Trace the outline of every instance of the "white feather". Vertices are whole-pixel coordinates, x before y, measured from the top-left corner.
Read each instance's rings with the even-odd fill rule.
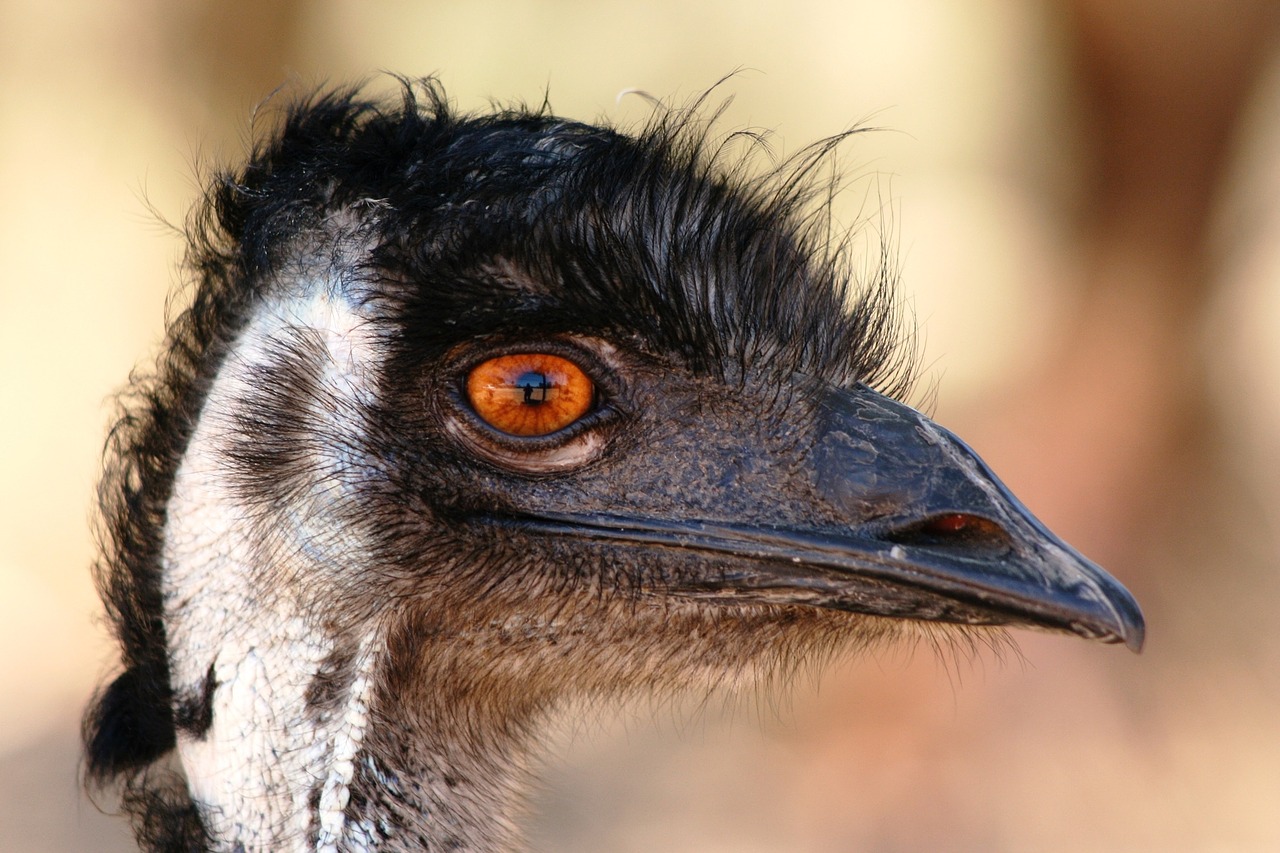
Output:
[[[211,728],[200,737],[179,732],[178,751],[193,796],[214,838],[233,839],[246,850],[305,851],[310,833],[318,830],[317,850],[335,850],[346,834],[344,810],[366,725],[376,628],[360,640],[357,674],[342,711],[317,722],[306,717],[306,689],[336,644],[319,623],[320,608],[308,598],[308,580],[351,565],[360,548],[327,519],[353,494],[346,480],[363,423],[333,423],[335,433],[348,436],[342,445],[311,450],[302,506],[283,525],[244,504],[228,477],[228,452],[236,436],[237,418],[271,358],[303,337],[322,343],[325,360],[319,383],[325,399],[350,405],[322,405],[311,415],[348,419],[362,408],[375,358],[375,341],[357,300],[347,299],[341,284],[321,276],[285,298],[265,304],[228,355],[209,394],[201,418],[176,477],[165,530],[164,593],[173,685],[178,696],[199,690],[212,663],[216,677]],[[320,786],[319,814],[310,814],[309,797]],[[329,560],[338,550],[345,556],[341,564]]]

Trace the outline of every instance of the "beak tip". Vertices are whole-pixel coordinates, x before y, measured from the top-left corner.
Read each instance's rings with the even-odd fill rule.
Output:
[[[1131,602],[1132,606],[1131,612],[1123,614],[1120,638],[1131,651],[1136,654],[1142,651],[1145,641],[1145,621],[1135,602]]]
[[[1106,640],[1116,644],[1122,644],[1135,654],[1142,653],[1145,641],[1145,626],[1140,622],[1136,623],[1126,622]]]
[[[1108,578],[1111,582],[1105,598],[1111,612],[1112,632],[1113,642],[1122,643],[1135,654],[1142,651],[1145,641],[1145,619],[1137,602],[1130,592],[1117,582]]]

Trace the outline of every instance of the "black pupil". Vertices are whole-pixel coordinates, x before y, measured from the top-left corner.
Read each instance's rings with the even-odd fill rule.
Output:
[[[538,405],[547,401],[549,397],[549,392],[554,386],[548,382],[545,374],[534,371],[529,371],[522,374],[516,379],[515,386],[522,390],[522,402],[531,405]]]

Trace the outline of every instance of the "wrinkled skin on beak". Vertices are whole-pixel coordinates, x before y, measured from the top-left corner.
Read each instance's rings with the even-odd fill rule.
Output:
[[[918,412],[860,385],[851,390],[826,387],[813,396],[805,423],[774,424],[770,434],[762,437],[743,412],[698,410],[702,429],[686,428],[662,445],[662,471],[641,475],[633,466],[597,473],[613,485],[627,481],[636,505],[623,508],[615,502],[592,507],[589,495],[578,494],[571,509],[548,506],[519,514],[522,527],[630,553],[633,559],[681,566],[654,573],[664,593],[699,599],[813,606],[880,616],[975,625],[1017,625],[1067,632],[1140,650],[1144,635],[1143,617],[1133,597],[1119,583],[1048,530],[1001,483],[982,460],[959,439]]]

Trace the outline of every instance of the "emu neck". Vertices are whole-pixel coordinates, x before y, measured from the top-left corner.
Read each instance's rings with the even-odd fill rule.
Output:
[[[375,352],[359,310],[333,283],[322,281],[266,307],[252,320],[223,362],[175,480],[165,533],[164,592],[178,756],[214,850],[260,851],[413,850],[501,850],[511,846],[515,741],[502,731],[470,731],[467,737],[438,723],[453,716],[467,719],[466,709],[431,708],[431,684],[414,691],[419,707],[408,709],[387,689],[388,640],[395,627],[357,588],[372,559],[351,521],[361,510],[357,484],[368,463],[358,450]],[[278,459],[259,433],[262,424],[296,427]]]

